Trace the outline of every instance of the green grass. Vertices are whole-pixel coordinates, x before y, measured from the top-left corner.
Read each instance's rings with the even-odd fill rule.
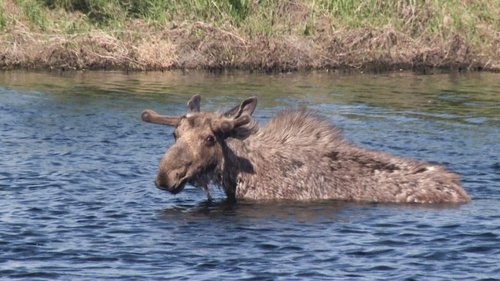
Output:
[[[318,20],[328,18],[331,29],[346,28],[380,28],[389,27],[414,34],[425,33],[444,36],[454,32],[462,33],[474,38],[477,25],[490,25],[498,30],[499,27],[500,1],[471,1],[465,5],[461,0],[435,0],[425,1],[419,0],[397,1],[370,0],[366,1],[344,0],[283,1],[277,0],[262,0],[258,2],[249,0],[123,0],[13,0],[23,10],[24,14],[32,25],[43,30],[50,29],[58,19],[49,17],[50,10],[62,9],[68,12],[78,12],[84,14],[89,25],[104,29],[118,29],[124,27],[127,20],[138,19],[153,25],[161,26],[171,22],[194,22],[199,21],[213,24],[216,26],[231,25],[250,35],[266,35],[294,33],[307,36],[314,34]],[[5,12],[0,12],[0,28],[7,25]],[[302,18],[294,18],[299,14],[303,14]]]
[[[46,30],[50,28],[50,24],[51,22],[48,16],[46,7],[42,3],[38,1],[28,0],[17,0],[13,1],[20,6],[24,14],[32,25],[41,29],[42,30]]]
[[[0,30],[2,30],[6,27],[7,23],[6,14],[4,9],[3,6],[0,6]]]
[[[474,53],[492,57],[498,56],[496,51],[500,34],[500,0],[482,1],[447,0],[369,0],[363,1],[347,0],[176,0],[0,0],[0,30],[7,31],[20,28],[27,32],[32,31],[40,34],[71,35],[97,31],[110,34],[121,40],[120,35],[132,37],[138,42],[148,37],[142,34],[154,35],[176,27],[182,27],[184,31],[196,40],[219,39],[214,37],[214,30],[219,30],[223,34],[231,34],[241,42],[257,42],[263,38],[281,40],[288,36],[303,42],[323,43],[327,47],[328,42],[318,42],[322,40],[336,40],[336,34],[341,33],[347,38],[351,35],[360,37],[358,41],[362,41],[374,34],[397,32],[405,35],[397,37],[431,46],[437,42],[452,42],[457,34],[466,41],[466,45],[473,48]],[[375,46],[389,46],[393,43],[381,44]],[[366,48],[376,48],[368,44]]]
[[[206,21],[211,20],[220,21],[225,20],[229,20],[233,23],[246,18],[249,13],[249,0],[230,0],[226,1],[216,0],[188,0],[184,1],[170,0],[130,0],[126,1],[112,0],[47,0],[43,1],[46,6],[52,9],[62,8],[68,11],[78,11],[84,13],[95,24],[101,26],[117,26],[128,18],[142,19],[151,23],[163,24],[167,22],[180,19]]]
[[[92,27],[107,30],[118,30],[124,28],[129,20],[140,20],[150,25],[161,27],[173,22],[203,22],[221,26],[232,26],[247,36],[271,36],[285,34],[308,36],[315,35],[318,23],[327,19],[330,30],[367,28],[372,29],[391,28],[415,36],[420,35],[446,37],[456,33],[462,34],[469,40],[479,43],[481,36],[478,32],[477,26],[485,26],[498,32],[500,28],[500,0],[486,1],[471,1],[466,4],[460,0],[431,0],[427,1],[417,0],[398,1],[370,0],[365,1],[345,0],[299,0],[295,1],[263,0],[258,2],[249,0],[188,0],[182,1],[170,0],[2,0],[12,1],[20,8],[30,25],[43,31],[60,28],[63,32],[72,33],[88,30]],[[62,10],[69,14],[76,13],[83,15],[77,25],[70,16],[66,17],[54,16],[54,11]],[[0,4],[0,28],[5,29],[9,25],[4,5]]]

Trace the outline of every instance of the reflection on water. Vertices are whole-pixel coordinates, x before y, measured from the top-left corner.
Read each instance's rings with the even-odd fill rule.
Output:
[[[164,220],[170,222],[175,221],[183,223],[188,223],[206,219],[215,220],[219,219],[226,220],[230,223],[250,221],[259,222],[264,222],[274,220],[283,222],[287,222],[307,224],[328,223],[349,223],[363,218],[367,210],[372,209],[376,209],[381,206],[394,209],[423,211],[428,210],[434,211],[441,210],[458,210],[461,205],[453,204],[423,205],[407,204],[384,204],[353,202],[330,201],[308,202],[280,201],[271,202],[245,201],[234,202],[222,199],[218,201],[202,201],[195,204],[180,204],[159,211],[159,217]]]
[[[194,206],[177,206],[162,210],[160,214],[161,218],[167,221],[173,221],[177,220],[187,222],[200,219],[212,219],[223,218],[236,219],[240,221],[252,220],[259,221],[276,220],[285,221],[292,220],[303,223],[316,223],[320,221],[329,221],[333,222],[347,220],[348,217],[342,218],[340,213],[348,203],[340,202],[275,202],[246,202],[244,201],[236,203],[224,200],[214,202],[204,201]]]
[[[500,276],[500,168],[500,75],[491,73],[445,74],[427,76],[399,73],[375,75],[342,75],[323,73],[269,75],[237,73],[218,75],[199,72],[138,73],[102,72],[38,73],[15,72],[0,72],[0,274],[1,278],[31,280],[128,280],[133,279],[172,280],[273,280],[277,279],[334,280],[453,280],[494,279]],[[202,93],[202,110],[220,110],[235,105],[245,97],[257,95],[259,102],[255,115],[262,124],[284,107],[306,107],[321,114],[339,126],[348,140],[362,146],[403,156],[442,164],[461,175],[464,187],[474,200],[470,204],[426,206],[337,202],[226,202],[222,190],[213,189],[214,202],[208,202],[203,192],[189,185],[183,193],[174,196],[156,189],[153,184],[159,159],[173,141],[170,128],[145,124],[139,120],[139,113],[147,107],[166,114],[185,114],[188,97]]]
[[[46,92],[55,98],[63,99],[68,98],[108,99],[133,96],[143,101],[184,104],[187,98],[196,93],[202,94],[205,100],[216,106],[207,109],[213,110],[230,102],[238,102],[242,97],[258,96],[260,107],[301,106],[320,104],[345,104],[403,110],[415,113],[433,113],[437,116],[455,115],[468,118],[481,117],[492,117],[497,123],[500,115],[498,105],[500,103],[498,74],[492,73],[444,74],[424,76],[407,73],[352,75],[334,75],[326,73],[312,73],[307,75],[293,74],[279,74],[273,75],[232,73],[221,75],[199,72],[136,73],[128,74],[117,72],[74,72],[48,75],[44,73],[7,72],[0,74],[0,85],[6,85],[27,91]]]

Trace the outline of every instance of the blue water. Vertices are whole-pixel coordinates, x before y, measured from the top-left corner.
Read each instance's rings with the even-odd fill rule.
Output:
[[[0,279],[36,280],[415,280],[500,280],[500,75],[488,73],[460,75],[455,74],[415,75],[404,73],[377,75],[342,75],[322,73],[275,75],[252,74],[158,73],[127,74],[110,72],[64,73],[0,72]],[[140,112],[148,107],[164,114],[184,114],[186,100],[195,93],[203,94],[202,110],[218,110],[230,107],[246,97],[255,95],[260,99],[255,115],[262,124],[283,108],[304,106],[323,115],[341,128],[348,140],[362,146],[403,156],[441,164],[461,175],[463,186],[473,199],[469,204],[458,206],[441,205],[431,206],[334,202],[247,202],[227,203],[221,190],[213,189],[215,201],[208,202],[203,192],[190,186],[176,196],[156,189],[153,183],[160,157],[173,142],[170,128],[140,122]]]

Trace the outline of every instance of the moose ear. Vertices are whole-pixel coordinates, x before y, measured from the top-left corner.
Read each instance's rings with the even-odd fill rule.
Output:
[[[200,106],[201,96],[197,94],[197,95],[192,96],[190,100],[189,100],[187,104],[188,106],[188,113],[199,112],[200,112]]]
[[[234,119],[224,120],[220,122],[217,122],[214,124],[215,130],[219,131],[225,134],[231,133],[230,132],[234,129],[243,126],[251,122],[251,117],[248,115],[244,115]]]
[[[253,113],[257,105],[257,98],[255,97],[250,97],[242,102],[241,104],[224,113],[224,117],[236,119],[243,115],[246,115],[251,116]]]

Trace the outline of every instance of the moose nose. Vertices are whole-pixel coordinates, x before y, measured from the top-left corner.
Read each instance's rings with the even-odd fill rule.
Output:
[[[155,179],[154,183],[157,188],[164,190],[168,190],[167,184],[163,181],[161,179],[157,178],[158,179]]]
[[[183,168],[168,171],[164,171],[160,170],[154,182],[156,187],[163,190],[171,191],[179,186],[184,177],[186,176],[187,170],[185,167],[181,167]]]
[[[167,190],[168,190],[171,184],[172,184],[172,180],[169,177],[169,173],[164,172],[160,171],[157,176],[154,182],[156,187],[160,189]]]

